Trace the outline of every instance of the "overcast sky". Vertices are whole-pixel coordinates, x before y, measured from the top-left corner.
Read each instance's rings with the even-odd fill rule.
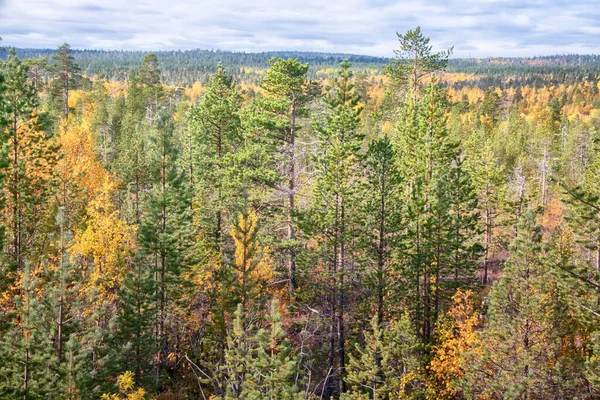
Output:
[[[420,26],[438,50],[455,45],[455,57],[522,56],[573,53],[600,53],[600,0],[411,0],[159,0],[109,0],[97,1],[75,0],[0,0],[0,33],[4,44],[19,47],[54,48],[66,41],[76,48],[153,50],[198,48],[242,51],[295,50],[355,53],[382,56],[393,56],[392,49],[397,46],[396,33]]]

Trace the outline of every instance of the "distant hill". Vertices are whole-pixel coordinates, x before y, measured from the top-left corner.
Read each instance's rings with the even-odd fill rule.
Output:
[[[252,53],[194,49],[194,50],[162,51],[153,52],[158,56],[166,83],[177,84],[188,83],[199,80],[204,81],[211,73],[215,72],[219,61],[232,73],[239,76],[241,68],[251,69],[241,74],[253,74],[253,70],[263,70],[269,67],[269,61],[272,57],[289,58],[297,58],[302,62],[310,64],[310,75],[315,76],[317,70],[337,67],[341,61],[347,58],[357,70],[374,69],[379,69],[389,61],[385,58],[351,54],[285,51]],[[125,79],[130,70],[139,66],[144,55],[149,52],[137,51],[97,50],[73,50],[73,56],[85,74],[103,77],[109,79]],[[44,57],[50,57],[55,54],[55,49],[17,49],[17,54],[21,59]]]
[[[197,81],[206,81],[209,75],[215,71],[219,62],[223,63],[227,70],[241,80],[254,81],[260,80],[260,71],[268,68],[271,57],[296,58],[310,65],[309,75],[314,78],[319,71],[336,68],[343,59],[351,61],[356,71],[379,71],[390,62],[388,58],[353,54],[286,51],[279,51],[255,53],[194,49],[195,50],[155,51],[159,59],[165,82],[176,85],[185,85]],[[478,59],[474,58],[462,58],[450,59],[448,71],[453,72],[462,72],[482,75],[482,86],[496,84],[510,77],[516,77],[517,81],[526,75],[529,82],[535,83],[536,76],[543,75],[547,79],[549,74],[556,82],[584,77],[595,79],[600,72],[600,55],[581,55],[573,54],[523,58],[514,57],[508,58],[502,57]],[[126,78],[130,70],[139,67],[143,56],[149,52],[141,51],[95,50],[74,50],[73,55],[85,74],[113,80],[122,80]],[[17,53],[22,59],[42,57],[50,57],[55,54],[55,49],[17,49]],[[6,57],[6,52],[0,52],[0,58]]]

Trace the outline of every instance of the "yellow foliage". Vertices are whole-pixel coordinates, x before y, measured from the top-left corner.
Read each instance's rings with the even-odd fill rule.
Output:
[[[82,90],[70,90],[69,93],[68,104],[69,108],[75,108],[82,97],[84,93]]]
[[[242,274],[249,272],[251,277],[257,280],[266,282],[270,281],[273,276],[273,271],[270,262],[270,251],[267,245],[261,249],[255,237],[258,227],[258,217],[256,211],[250,210],[246,215],[240,214],[237,225],[231,226],[231,235],[234,241],[235,247],[234,262],[238,271],[238,280],[243,279]],[[256,261],[254,266],[249,264]]]
[[[60,134],[58,138],[58,143],[61,147],[63,156],[58,165],[58,176],[75,184],[85,191],[86,197],[89,200],[94,198],[96,190],[102,186],[108,177],[108,172],[102,165],[98,159],[94,150],[95,144],[96,133],[89,130],[84,123],[76,125],[67,123],[64,119],[61,123]]]
[[[234,259],[234,268],[236,272],[238,285],[237,291],[243,305],[249,299],[259,298],[261,293],[265,291],[274,274],[271,265],[271,261],[270,250],[267,246],[261,247],[256,237],[258,229],[258,217],[256,211],[250,210],[239,214],[236,225],[231,226],[231,235],[234,241],[235,248]]]
[[[117,290],[126,272],[125,266],[129,264],[131,252],[135,249],[135,227],[128,224],[120,218],[119,211],[115,209],[112,200],[116,184],[106,176],[102,186],[95,191],[96,195],[90,202],[87,208],[87,215],[85,227],[77,229],[73,240],[72,253],[72,259],[90,262],[92,267],[84,284],[90,292],[97,287],[103,295],[103,299],[111,302],[115,299]]]
[[[129,371],[126,371],[118,377],[118,381],[119,393],[115,394],[103,394],[101,397],[102,400],[119,400],[123,399],[130,400],[142,400],[146,399],[146,391],[142,388],[135,388],[135,384],[134,380],[135,376],[133,372]]]
[[[429,366],[432,378],[428,383],[428,390],[432,392],[437,399],[455,399],[459,391],[456,382],[464,373],[460,356],[474,348],[479,339],[476,329],[478,325],[478,315],[474,306],[473,295],[471,291],[463,292],[459,290],[453,297],[453,306],[449,311],[450,320],[440,326],[440,344],[434,347],[432,360]]]
[[[184,92],[186,97],[188,97],[192,102],[196,102],[199,97],[204,93],[206,89],[205,88],[202,84],[201,82],[194,82],[191,88],[185,88]]]
[[[111,82],[105,82],[103,83],[108,93],[111,97],[117,97],[122,94],[125,95],[126,93],[125,86],[125,82],[113,81]]]
[[[58,164],[58,175],[63,181],[73,185],[84,194],[86,216],[83,224],[75,228],[71,251],[71,259],[78,263],[87,279],[85,279],[84,290],[89,294],[98,288],[101,295],[94,298],[111,301],[115,299],[117,289],[126,271],[131,251],[135,248],[135,228],[122,220],[113,203],[113,197],[118,184],[113,175],[102,166],[94,149],[96,133],[88,130],[85,119],[77,125],[63,121],[61,125],[61,134],[58,139],[63,152],[63,157]]]

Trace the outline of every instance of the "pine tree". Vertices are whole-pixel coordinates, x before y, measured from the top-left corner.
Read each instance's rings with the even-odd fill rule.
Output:
[[[239,114],[241,105],[241,98],[231,77],[227,75],[220,64],[216,73],[212,76],[207,85],[206,91],[199,104],[190,111],[190,123],[196,150],[192,164],[196,169],[196,173],[190,173],[191,178],[194,182],[198,193],[197,206],[201,207],[200,214],[209,215],[211,220],[204,223],[209,225],[210,234],[216,248],[220,248],[224,237],[223,231],[227,224],[227,211],[235,197],[231,189],[227,187],[227,178],[232,161],[232,154],[241,143]]]
[[[2,69],[0,69],[0,131],[2,134],[0,137],[0,172],[0,190],[4,191],[6,177],[6,173],[4,171],[8,165],[8,138],[5,133],[8,122],[7,121],[7,115],[9,111],[8,103],[6,100],[6,95],[5,80]],[[4,249],[5,231],[6,227],[4,223],[0,223],[0,244]],[[0,210],[3,211],[6,204],[6,200],[4,196],[0,200]],[[0,289],[5,290],[3,280],[0,280]],[[2,324],[0,324],[0,332],[2,328]]]
[[[22,271],[26,262],[35,254],[39,227],[51,189],[52,180],[52,170],[58,158],[58,150],[51,135],[43,130],[38,95],[33,86],[28,80],[28,69],[17,57],[14,47],[2,66],[6,80],[6,98],[10,107],[7,129],[3,133],[8,138],[9,154],[9,162],[4,171],[7,177],[6,186],[7,208],[4,215],[4,223],[8,229],[9,242],[5,250],[11,262],[13,271],[18,270]]]
[[[57,54],[53,58],[54,62],[52,66],[55,77],[53,84],[54,90],[59,92],[61,97],[62,97],[63,111],[65,117],[69,115],[70,110],[69,101],[70,91],[79,87],[81,79],[80,67],[75,63],[71,48],[69,44],[65,43],[57,49]]]
[[[418,352],[419,343],[413,332],[410,320],[405,314],[396,321],[382,326],[375,315],[371,321],[371,330],[365,332],[364,348],[356,344],[356,355],[351,355],[348,370],[347,383],[350,388],[348,392],[342,395],[341,400],[360,400],[364,399],[383,400],[405,398],[410,398],[415,393],[419,367]]]
[[[226,74],[223,68],[220,64],[216,73],[212,75],[207,85],[205,93],[198,104],[191,109],[188,118],[191,152],[189,166],[189,178],[196,192],[192,205],[194,216],[194,223],[199,231],[199,237],[194,250],[200,266],[199,277],[207,286],[211,311],[215,320],[211,327],[215,332],[220,362],[222,362],[225,348],[226,314],[234,311],[230,304],[229,288],[225,287],[232,278],[230,268],[232,264],[234,247],[227,232],[241,196],[248,189],[233,176],[244,168],[236,161],[236,155],[242,145],[242,139],[240,131],[240,119],[241,97],[232,78]]]
[[[414,30],[410,30],[404,34],[397,33],[400,49],[394,50],[396,57],[385,70],[386,74],[392,78],[394,82],[402,87],[408,86],[413,102],[416,101],[419,92],[422,79],[429,74],[445,69],[447,65],[449,56],[451,55],[453,48],[436,53],[432,53],[432,46],[429,45],[430,39],[422,34],[420,26]]]
[[[398,151],[405,188],[404,200],[407,206],[406,250],[401,256],[403,260],[399,272],[406,281],[404,299],[407,303],[421,339],[430,344],[437,319],[456,288],[467,283],[476,268],[478,259],[476,197],[468,172],[464,169],[459,144],[450,137],[446,118],[447,102],[444,94],[432,79],[424,97],[415,103],[409,98],[406,103],[399,126]]]
[[[484,269],[482,277],[482,284],[487,284],[491,259],[500,248],[501,239],[496,229],[502,222],[500,219],[500,214],[505,206],[506,202],[506,187],[503,166],[499,164],[495,156],[489,140],[488,139],[483,147],[479,142],[476,146],[479,149],[468,153],[469,157],[467,159],[468,164],[466,168],[470,173],[476,190],[479,195],[479,199],[478,203],[481,210],[482,217],[479,221],[483,234],[483,265]]]
[[[316,125],[317,136],[319,147],[314,162],[318,175],[314,190],[314,203],[309,212],[310,226],[305,227],[323,242],[323,264],[327,266],[328,305],[330,318],[330,344],[328,360],[328,367],[332,372],[327,383],[326,398],[336,393],[345,392],[343,377],[346,359],[345,348],[346,315],[344,310],[349,306],[346,292],[349,278],[348,266],[351,261],[351,242],[358,234],[358,191],[360,187],[361,148],[364,137],[359,130],[359,119],[361,110],[358,96],[355,92],[349,62],[345,61],[341,63],[338,75],[329,91],[326,101],[328,109],[323,123]]]
[[[155,318],[153,323],[154,339],[159,350],[155,357],[154,376],[156,386],[159,388],[166,384],[169,378],[166,374],[169,354],[178,351],[172,337],[180,329],[182,306],[180,302],[187,287],[183,278],[188,266],[187,255],[191,238],[190,197],[189,188],[185,186],[181,172],[177,168],[178,149],[174,146],[173,123],[169,115],[163,114],[157,126],[157,136],[153,142],[151,158],[154,165],[158,165],[158,170],[153,179],[153,187],[147,198],[141,223],[139,240],[146,263],[153,273],[156,287],[154,300]]]
[[[3,378],[0,382],[0,395],[4,398],[19,398],[30,399],[39,398],[58,397],[62,394],[61,379],[61,372],[53,343],[55,332],[54,316],[43,298],[36,294],[39,279],[33,274],[29,263],[26,263],[22,272],[19,287],[20,291],[15,303],[15,313],[19,318],[3,336],[6,340],[0,350],[0,374]]]
[[[389,137],[385,135],[382,139],[375,139],[369,143],[365,161],[365,167],[366,183],[363,189],[366,199],[361,211],[365,217],[364,225],[369,228],[368,234],[362,235],[366,240],[368,262],[372,267],[366,281],[374,288],[374,294],[378,320],[381,325],[388,320],[393,309],[394,296],[391,292],[393,288],[394,271],[393,250],[401,244],[401,233],[402,206],[400,202],[401,175],[396,163],[396,153]]]
[[[541,229],[536,223],[536,213],[529,211],[522,218],[517,237],[512,245],[510,258],[499,282],[494,285],[489,296],[489,324],[472,350],[466,353],[462,364],[465,371],[461,386],[466,397],[517,398],[533,399],[570,398],[580,391],[582,367],[570,369],[568,360],[579,352],[573,331],[569,327],[572,323],[565,308],[565,297],[549,268]]]
[[[150,151],[150,135],[152,131],[152,125],[147,123],[145,119],[146,113],[146,107],[143,89],[135,72],[131,71],[128,78],[128,93],[125,103],[123,119],[119,125],[120,130],[115,159],[113,167],[121,180],[125,183],[127,189],[125,203],[122,212],[128,221],[139,223],[141,216],[140,206],[144,199],[144,195],[150,185],[150,176],[156,172],[156,166],[152,165],[149,157]]]
[[[259,107],[262,113],[260,117],[261,122],[268,130],[270,137],[268,141],[277,149],[282,149],[287,157],[285,170],[282,174],[287,181],[285,187],[281,189],[285,198],[286,220],[286,245],[289,253],[288,264],[288,275],[290,294],[297,288],[296,275],[296,232],[294,224],[294,215],[296,211],[296,194],[299,188],[297,165],[300,156],[296,142],[299,129],[298,119],[307,114],[309,105],[314,91],[313,85],[307,80],[308,64],[302,64],[298,60],[290,59],[284,60],[271,58],[270,67],[266,73],[260,86],[265,92],[265,96],[259,100]]]
[[[145,112],[145,117],[148,125],[153,124],[158,116],[160,106],[164,96],[164,92],[161,81],[161,71],[159,65],[158,57],[153,53],[149,53],[144,56],[138,75],[138,81],[142,88],[144,103],[146,107]]]
[[[237,307],[233,327],[227,339],[228,347],[223,369],[227,378],[227,390],[224,399],[247,399],[251,400],[268,399],[282,399],[287,400],[304,399],[306,395],[299,386],[299,367],[297,357],[293,355],[293,348],[291,342],[284,338],[286,334],[283,330],[277,301],[273,300],[271,304],[271,313],[267,320],[268,328],[260,328],[255,324],[246,322],[244,311],[240,303]]]

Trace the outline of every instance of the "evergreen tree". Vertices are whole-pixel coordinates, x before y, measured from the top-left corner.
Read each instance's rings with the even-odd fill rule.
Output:
[[[247,277],[245,269],[252,258],[242,257],[241,264],[234,257],[235,246],[230,239],[240,232],[234,217],[241,195],[247,188],[234,175],[244,169],[237,161],[236,156],[242,144],[242,136],[240,130],[240,119],[241,97],[232,78],[226,74],[223,67],[219,66],[216,73],[212,75],[207,85],[205,93],[198,104],[191,109],[188,118],[190,141],[189,179],[196,192],[193,202],[194,223],[199,232],[199,239],[195,246],[194,252],[200,265],[199,279],[208,283],[207,289],[213,321],[209,331],[214,331],[215,346],[207,346],[210,351],[217,349],[216,353],[208,356],[212,364],[223,364],[226,341],[227,316],[232,313],[240,299],[254,301],[253,297],[248,299],[245,289],[241,293],[237,293],[237,301],[232,303],[229,284],[238,282],[235,267],[241,267],[243,278]],[[231,235],[227,235],[229,225],[232,227]],[[248,215],[246,208],[245,213],[245,225]],[[256,232],[246,232],[254,236]],[[214,355],[219,360],[212,360]],[[242,230],[249,228],[244,226]]]
[[[491,261],[496,252],[501,249],[501,238],[496,229],[502,222],[500,218],[500,214],[506,205],[506,185],[504,181],[504,169],[498,162],[492,149],[489,139],[483,147],[479,142],[477,145],[478,149],[468,153],[468,164],[467,168],[473,179],[473,183],[479,195],[479,207],[481,210],[482,217],[479,221],[481,229],[483,232],[483,265],[484,269],[482,277],[482,284],[488,284],[488,275]]]
[[[174,146],[173,123],[169,115],[162,115],[156,130],[157,136],[153,142],[151,157],[153,164],[158,166],[158,170],[153,179],[153,186],[144,206],[144,213],[140,226],[140,235],[139,240],[147,265],[152,271],[156,284],[154,304],[153,338],[158,349],[154,362],[155,384],[160,389],[170,378],[167,374],[168,355],[177,351],[177,343],[172,340],[181,327],[183,307],[180,303],[186,290],[186,285],[183,278],[188,266],[186,257],[191,238],[190,199],[189,188],[184,184],[182,174],[177,168],[178,149]]]
[[[58,149],[53,140],[52,136],[43,129],[39,107],[38,93],[28,79],[28,69],[18,58],[13,47],[2,67],[6,78],[6,98],[10,107],[7,129],[4,133],[8,140],[9,152],[9,162],[4,171],[7,177],[6,186],[7,208],[4,215],[5,224],[9,229],[8,233],[10,240],[5,250],[14,270],[8,273],[9,277],[16,270],[22,271],[26,262],[35,254],[39,226],[49,194],[51,194],[52,170],[58,158]]]
[[[326,101],[328,110],[323,123],[316,126],[319,149],[314,161],[318,176],[314,191],[314,203],[310,210],[311,226],[306,227],[307,231],[320,238],[323,244],[323,264],[327,266],[327,286],[330,320],[330,345],[328,359],[328,367],[332,372],[327,383],[326,398],[345,391],[343,377],[346,359],[345,349],[347,317],[344,310],[349,307],[347,289],[351,252],[350,247],[353,239],[358,235],[358,191],[360,187],[361,148],[364,137],[358,128],[361,109],[358,104],[359,98],[355,91],[349,62],[345,61],[341,63],[338,75],[329,91]]]
[[[307,79],[308,64],[302,64],[298,60],[290,59],[285,60],[273,58],[261,84],[261,88],[265,91],[265,96],[259,100],[259,107],[264,115],[260,115],[261,123],[269,130],[270,140],[274,147],[283,151],[287,158],[285,170],[282,174],[288,182],[281,190],[285,196],[286,222],[286,246],[289,253],[288,264],[288,275],[290,294],[297,288],[296,278],[296,232],[293,219],[296,211],[296,194],[299,189],[297,166],[299,155],[296,141],[299,128],[298,119],[307,114],[310,101],[314,91],[314,87]]]
[[[137,223],[140,223],[141,213],[140,205],[144,200],[144,195],[150,185],[150,177],[156,173],[156,165],[152,165],[149,157],[150,151],[150,136],[153,124],[148,124],[145,119],[146,111],[146,105],[142,87],[134,71],[131,71],[128,78],[128,93],[125,103],[123,119],[119,125],[120,131],[118,135],[117,153],[115,157],[114,168],[120,178],[126,185],[126,196],[123,212],[127,220]]]
[[[580,391],[582,367],[571,369],[570,360],[579,351],[573,332],[564,301],[565,297],[547,265],[545,248],[541,228],[536,225],[536,213],[528,211],[522,219],[517,236],[511,248],[511,255],[500,281],[494,285],[489,297],[489,325],[483,332],[478,346],[466,353],[463,362],[465,373],[461,386],[466,396],[475,397],[540,399],[567,398],[575,396]]]
[[[53,57],[54,63],[52,64],[52,68],[55,75],[55,79],[53,83],[53,89],[62,96],[63,111],[64,115],[68,116],[70,110],[69,101],[70,91],[78,88],[81,83],[81,75],[79,66],[75,63],[71,48],[69,44],[65,43],[57,49],[57,54]]]
[[[405,186],[405,202],[407,206],[406,242],[400,274],[407,280],[405,284],[405,298],[420,337],[426,344],[431,342],[434,327],[438,317],[458,286],[465,283],[464,278],[470,278],[476,268],[479,248],[476,241],[477,231],[476,197],[468,172],[464,169],[459,144],[450,138],[446,119],[447,101],[441,90],[433,80],[425,92],[425,97],[414,103],[408,98],[399,127],[398,153]]]
[[[396,321],[382,326],[375,315],[371,321],[371,330],[365,332],[364,347],[356,345],[356,355],[351,355],[348,370],[347,382],[350,388],[348,392],[342,395],[341,400],[357,400],[364,399],[383,400],[403,398],[413,398],[417,392],[419,362],[418,357],[418,341],[413,332],[409,318],[405,315]]]
[[[400,202],[401,175],[396,163],[396,153],[389,138],[385,135],[382,139],[375,139],[369,143],[365,164],[366,185],[363,189],[366,197],[362,212],[365,218],[364,225],[370,229],[363,235],[367,243],[367,253],[368,263],[372,266],[367,277],[367,283],[373,286],[378,320],[380,324],[385,323],[391,315],[393,308],[394,296],[391,292],[393,288],[394,271],[393,250],[401,244],[401,230],[402,206]]]
[[[453,48],[435,53],[432,52],[432,46],[429,45],[430,39],[422,34],[420,26],[414,30],[410,30],[404,34],[397,33],[400,48],[393,51],[396,53],[396,59],[391,61],[390,65],[386,67],[385,72],[398,84],[402,86],[408,86],[412,97],[413,102],[416,101],[422,79],[427,75],[445,69],[448,63],[448,59],[452,52]]]
[[[228,338],[228,349],[226,353],[226,363],[223,367],[226,372],[227,380],[227,391],[224,399],[282,399],[287,400],[304,399],[306,395],[299,386],[302,382],[299,378],[299,367],[297,357],[293,355],[293,344],[285,338],[285,333],[282,328],[281,315],[278,309],[278,302],[274,299],[271,304],[271,312],[267,320],[268,328],[259,328],[254,324],[246,322],[241,304],[238,305],[232,331]]]
[[[7,120],[9,109],[8,102],[6,101],[5,86],[5,79],[2,71],[0,68],[0,132],[6,132]],[[8,164],[8,137],[3,133],[0,137],[0,167],[2,170],[6,168]],[[5,232],[6,227],[3,222],[0,226],[0,245],[4,248]],[[5,173],[0,173],[0,190],[4,191],[6,175]],[[6,203],[5,196],[0,199],[0,210],[4,210]],[[4,283],[0,279],[0,288],[4,289]],[[2,326],[0,323],[0,330]]]
[[[0,395],[4,398],[21,398],[26,399],[58,397],[62,394],[61,379],[61,371],[53,344],[55,333],[54,316],[43,298],[36,295],[36,288],[38,284],[38,278],[32,274],[30,263],[25,263],[20,282],[20,291],[15,303],[15,313],[19,318],[3,336],[6,340],[0,350]]]

